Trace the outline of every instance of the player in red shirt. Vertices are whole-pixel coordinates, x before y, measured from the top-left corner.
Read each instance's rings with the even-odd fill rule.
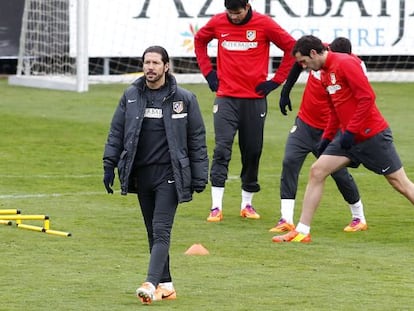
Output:
[[[323,131],[327,124],[329,119],[330,111],[328,104],[329,96],[325,91],[321,83],[321,76],[320,71],[316,71],[310,70],[298,114],[288,136],[285,147],[280,184],[280,206],[281,216],[276,225],[268,231],[279,233],[294,230],[295,228],[293,221],[295,202],[298,186],[299,173],[306,158],[310,152],[317,157],[319,144]],[[367,226],[362,203],[356,183],[345,167],[332,174],[334,180],[345,201],[349,204],[352,216],[352,221],[344,229],[345,232],[351,232],[367,230]],[[303,69],[301,64],[296,63],[292,68],[286,82],[282,88],[280,102],[280,107],[282,114],[287,115],[286,106],[291,110],[291,104],[289,96],[291,90]],[[331,51],[351,54],[352,50],[351,42],[346,38],[342,37],[338,37],[331,43],[329,47]]]
[[[240,216],[252,219],[261,218],[252,205],[253,194],[259,191],[258,174],[259,165],[263,144],[263,134],[265,119],[267,112],[267,103],[266,96],[284,82],[295,60],[291,52],[296,41],[270,17],[253,10],[247,0],[224,0],[226,11],[213,16],[195,35],[195,52],[200,69],[206,79],[211,90],[217,93],[213,107],[215,135],[215,146],[210,174],[212,189],[212,205],[207,221],[218,222],[222,220],[222,203],[225,185],[228,175],[228,167],[231,157],[233,141],[237,131],[242,164],[241,174],[242,190],[242,199]],[[278,69],[271,80],[267,80],[269,61],[269,50],[272,42],[285,53]],[[217,39],[217,72],[213,67],[211,60],[207,52],[207,46],[213,39]]]
[[[351,55],[339,53],[329,52],[318,37],[307,35],[297,41],[293,50],[296,60],[306,68],[313,70],[321,70],[321,81],[324,88],[329,95],[330,117],[327,127],[324,132],[320,150],[322,154],[312,165],[304,197],[301,216],[296,229],[284,235],[272,237],[274,242],[311,242],[310,225],[321,199],[326,178],[332,173],[343,167],[348,166],[355,168],[362,164],[368,169],[378,174],[383,175],[391,185],[414,205],[414,184],[407,176],[393,142],[392,133],[387,122],[381,114],[375,102],[375,94],[362,68],[358,59]],[[340,135],[335,136],[339,128],[341,132]]]

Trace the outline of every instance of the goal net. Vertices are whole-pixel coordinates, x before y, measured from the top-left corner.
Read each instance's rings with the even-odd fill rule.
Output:
[[[179,83],[205,83],[196,62],[193,43],[194,35],[213,15],[224,11],[224,0],[98,0],[26,0],[22,25],[17,74],[9,78],[10,83],[23,85],[81,91],[87,91],[89,83],[105,83],[112,82],[129,83],[142,74],[141,56],[146,47],[153,45],[163,45],[170,54],[171,68]],[[306,34],[314,34],[329,43],[337,36],[349,37],[353,45],[353,52],[362,58],[366,64],[370,81],[414,81],[414,51],[411,46],[414,41],[414,2],[407,0],[383,0],[379,1],[365,0],[354,1],[332,0],[309,1],[305,0],[290,1],[274,0],[249,0],[254,10],[269,15],[296,38]],[[272,45],[268,71],[273,72],[280,62],[281,52]],[[213,40],[208,48],[214,64],[218,44]],[[251,67],[255,64],[244,64]]]
[[[16,75],[9,77],[9,84],[33,87],[57,89],[83,92],[88,90],[88,84],[87,23],[87,0],[72,1],[68,0],[25,0],[22,21],[17,69]]]

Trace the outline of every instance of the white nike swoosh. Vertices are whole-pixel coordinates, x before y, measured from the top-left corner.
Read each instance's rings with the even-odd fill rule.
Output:
[[[176,182],[173,180],[167,180],[167,183],[171,184]]]
[[[222,39],[224,37],[230,36],[229,35],[229,33],[223,33],[225,34],[221,34]]]
[[[127,100],[129,104],[130,103],[136,102],[136,98],[135,100],[131,100],[129,99]]]
[[[266,111],[265,113],[261,113],[260,116],[261,118],[262,116],[262,118],[266,116]]]
[[[383,174],[384,173],[387,172],[390,168],[390,166],[386,167],[388,168],[382,169]]]

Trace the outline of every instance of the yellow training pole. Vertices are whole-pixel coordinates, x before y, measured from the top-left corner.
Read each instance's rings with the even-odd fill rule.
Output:
[[[12,225],[12,222],[7,220],[0,220],[0,224],[8,225]]]
[[[71,236],[71,233],[69,232],[65,232],[56,230],[46,229],[42,227],[38,226],[31,225],[25,224],[17,224],[18,229],[19,228],[26,229],[39,232],[43,232],[49,234],[65,237],[67,237]]]
[[[45,220],[49,219],[49,216],[45,215],[27,215],[17,214],[15,215],[1,215],[0,218],[4,220]]]
[[[44,229],[48,230],[49,228],[50,230],[50,220],[49,219],[45,219],[44,222]]]
[[[71,233],[70,232],[56,231],[58,230],[45,229],[44,231],[45,233],[59,236],[70,237],[71,235]]]
[[[40,232],[44,232],[44,228],[39,226],[30,225],[26,224],[17,224],[18,229],[19,228],[35,231]]]
[[[20,210],[16,209],[0,209],[0,215],[15,214],[20,214]]]

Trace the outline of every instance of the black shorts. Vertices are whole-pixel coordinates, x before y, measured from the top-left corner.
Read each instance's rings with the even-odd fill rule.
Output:
[[[344,156],[350,159],[351,163],[347,166],[355,168],[361,164],[368,169],[380,175],[388,175],[398,170],[403,166],[394,144],[391,130],[388,128],[367,140],[352,146],[349,150],[341,149],[340,142],[341,135],[338,135],[328,146],[323,153],[327,155]]]

